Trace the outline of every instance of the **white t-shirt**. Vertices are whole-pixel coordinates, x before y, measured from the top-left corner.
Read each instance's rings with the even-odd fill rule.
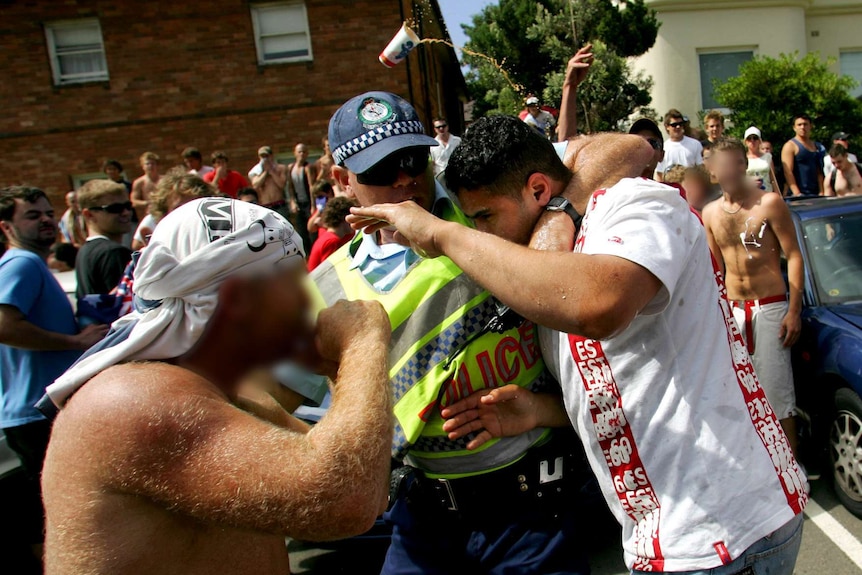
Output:
[[[759,384],[713,266],[702,225],[676,190],[647,179],[625,179],[611,189],[596,192],[590,201],[574,250],[584,253],[613,255],[632,261],[652,272],[664,284],[657,296],[621,334],[601,342],[541,328],[540,337],[545,361],[561,383],[567,412],[584,443],[588,457],[610,507],[621,525],[626,564],[630,569],[680,571],[711,569],[736,558],[755,542],[778,529],[802,511],[807,500],[802,473]]]
[[[550,136],[551,130],[555,124],[555,120],[552,114],[542,109],[538,114],[538,118],[529,113],[524,118],[524,122],[538,130],[543,136]]]
[[[772,181],[770,176],[773,164],[772,157],[770,153],[764,153],[760,158],[748,158],[747,176],[753,179],[761,179],[763,183],[763,190],[767,192],[773,192]]]
[[[444,171],[452,154],[457,146],[461,144],[461,138],[450,134],[448,142],[445,145],[439,137],[435,138],[438,142],[438,146],[434,146],[430,148],[431,157],[434,163],[434,173],[435,177]]]
[[[703,149],[702,144],[696,139],[684,136],[682,141],[676,142],[669,139],[664,141],[664,159],[657,165],[656,172],[663,173],[675,165],[681,165],[685,167],[692,167],[703,163],[702,153]]]

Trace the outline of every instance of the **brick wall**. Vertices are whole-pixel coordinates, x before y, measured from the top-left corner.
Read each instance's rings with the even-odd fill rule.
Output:
[[[314,62],[258,66],[248,1],[216,0],[206,3],[75,0],[43,1],[4,4],[0,28],[0,100],[4,109],[0,119],[0,184],[28,183],[45,189],[59,208],[72,175],[99,171],[105,158],[121,160],[130,179],[141,174],[136,158],[145,150],[157,152],[167,167],[180,163],[180,150],[194,144],[206,155],[220,148],[230,155],[232,167],[244,173],[255,163],[257,147],[270,143],[278,153],[290,151],[299,140],[318,150],[331,114],[346,99],[368,89],[383,89],[409,97],[411,91],[429,92],[416,77],[410,90],[407,65],[388,70],[377,62],[377,55],[402,23],[401,0],[356,1],[306,0]],[[53,86],[42,22],[83,17],[99,17],[110,77],[108,82],[63,87]]]

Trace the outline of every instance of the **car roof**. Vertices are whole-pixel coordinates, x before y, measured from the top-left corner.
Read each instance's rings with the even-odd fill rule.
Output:
[[[807,220],[838,215],[845,213],[862,212],[862,196],[846,196],[844,197],[831,197],[793,198],[787,198],[787,203],[791,211],[795,213],[802,220]]]

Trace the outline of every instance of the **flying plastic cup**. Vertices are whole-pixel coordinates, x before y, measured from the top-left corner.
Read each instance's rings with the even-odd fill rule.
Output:
[[[388,68],[392,68],[405,59],[408,53],[420,43],[420,39],[405,23],[400,29],[379,56],[379,61]]]

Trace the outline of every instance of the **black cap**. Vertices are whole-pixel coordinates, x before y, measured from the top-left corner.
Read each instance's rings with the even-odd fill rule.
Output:
[[[843,141],[849,140],[850,136],[848,133],[841,131],[834,133],[831,138],[833,142],[837,140],[845,140]]]
[[[640,118],[632,125],[629,131],[629,134],[637,134],[643,131],[648,131],[652,133],[661,140],[663,140],[662,134],[656,122],[648,118]]]

